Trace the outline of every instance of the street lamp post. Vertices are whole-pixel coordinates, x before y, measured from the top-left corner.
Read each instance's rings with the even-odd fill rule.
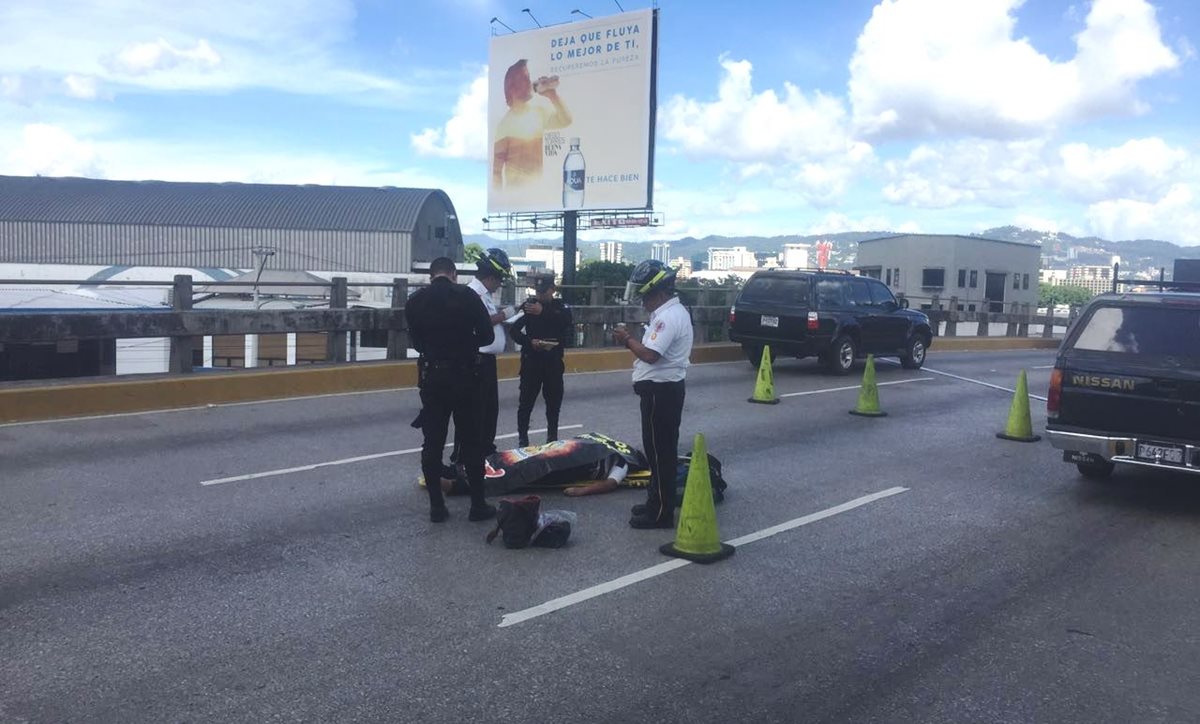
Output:
[[[253,289],[253,303],[255,311],[258,311],[260,306],[258,285],[266,265],[268,258],[274,256],[276,252],[274,248],[268,247],[254,247],[252,252],[256,259],[257,273]]]

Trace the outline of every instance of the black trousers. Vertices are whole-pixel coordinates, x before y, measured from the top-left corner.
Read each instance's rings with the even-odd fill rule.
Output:
[[[459,458],[467,476],[473,505],[484,503],[484,452],[481,441],[476,433],[480,428],[481,407],[476,392],[477,366],[422,367],[420,377],[420,395],[423,407],[421,418],[423,441],[421,457],[422,470],[432,507],[444,505],[444,498],[440,483],[443,471],[442,458],[447,439],[450,419],[454,421]]]
[[[495,355],[481,354],[479,366],[479,397],[482,411],[481,426],[481,442],[484,456],[489,455],[497,451],[495,440],[497,430],[499,409],[498,388],[497,360]]]
[[[475,432],[475,438],[482,447],[484,457],[497,451],[495,440],[497,430],[499,410],[497,364],[495,355],[481,354],[476,357],[478,361],[475,380],[462,380],[461,384],[472,394],[478,407],[475,428],[460,428],[456,422],[454,445],[450,460],[456,464],[462,462],[462,451],[466,431],[469,429]]]
[[[634,388],[640,399],[643,446],[652,475],[648,490],[647,515],[659,521],[673,520],[675,505],[675,483],[678,455],[679,430],[685,398],[685,381],[674,382],[655,382],[643,381],[635,383]]]
[[[558,439],[558,422],[564,391],[563,377],[564,371],[564,361],[561,355],[550,353],[526,353],[521,358],[519,397],[517,424],[519,445],[523,447],[529,444],[529,430],[531,415],[539,393],[543,395],[546,410],[547,430],[547,442]]]

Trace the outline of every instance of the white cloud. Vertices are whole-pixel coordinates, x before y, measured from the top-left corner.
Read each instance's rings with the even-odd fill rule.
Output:
[[[809,223],[802,233],[808,235],[832,234],[855,231],[872,231],[906,233],[917,233],[921,230],[915,222],[905,222],[898,225],[881,215],[868,215],[856,217],[852,217],[843,213],[829,212],[819,219]]]
[[[30,124],[16,130],[0,123],[0,175],[80,176],[106,179],[340,185],[374,187],[387,186],[443,189],[451,198],[465,234],[481,231],[481,218],[486,212],[486,185],[443,175],[432,169],[394,166],[375,157],[265,147],[261,144],[230,142],[216,145],[134,139],[95,140],[62,127],[45,124]]]
[[[23,85],[22,78],[16,75],[0,75],[0,98],[18,99],[22,92]]]
[[[1060,183],[1065,192],[1076,198],[1088,201],[1121,198],[1146,200],[1160,197],[1176,182],[1188,163],[1189,157],[1185,150],[1170,147],[1161,138],[1133,139],[1116,148],[1094,149],[1083,143],[1073,143],[1062,146],[1059,152],[1061,159]]]
[[[1044,186],[1051,173],[1044,159],[1045,142],[1041,141],[1008,141],[967,140],[940,144],[924,144],[917,147],[903,161],[889,161],[883,167],[891,180],[883,187],[883,196],[889,202],[927,208],[943,208],[966,203],[979,203],[1002,206],[1011,204]]]
[[[808,95],[792,84],[786,82],[781,95],[771,88],[755,93],[752,81],[752,63],[722,56],[720,63],[722,70],[716,100],[706,101],[675,95],[662,107],[658,123],[662,137],[677,144],[688,155],[697,158],[723,159],[741,164],[740,175],[744,178],[767,174],[796,189],[812,201],[826,204],[844,193],[848,180],[857,169],[873,160],[871,146],[849,137],[847,111],[840,99],[818,92]]]
[[[488,108],[487,67],[481,73],[459,97],[452,116],[441,129],[427,128],[411,137],[412,146],[420,155],[447,158],[463,158],[475,160],[486,160],[488,131],[487,126]]]
[[[882,0],[858,39],[851,65],[850,96],[855,123],[866,134],[893,137],[915,137],[958,132],[996,139],[1043,134],[1048,126],[1146,110],[1135,94],[1137,82],[1178,66],[1180,59],[1163,43],[1153,7],[1145,0],[1094,0],[1082,31],[1075,36],[1076,54],[1070,61],[1055,61],[1035,49],[1028,39],[1015,37],[1016,12],[1024,0]]]
[[[1173,186],[1159,199],[1152,201],[1121,199],[1104,201],[1091,205],[1086,212],[1086,218],[1094,234],[1104,238],[1116,240],[1153,238],[1171,240],[1184,245],[1200,245],[1200,201],[1197,197],[1197,186],[1181,183]]]
[[[183,66],[189,66],[203,71],[214,68],[221,64],[221,57],[205,39],[198,40],[192,48],[177,48],[163,38],[159,38],[155,41],[134,43],[122,48],[110,62],[116,70],[136,76]]]
[[[72,176],[98,176],[102,173],[96,149],[92,143],[79,140],[62,128],[47,124],[29,124],[22,129],[19,141],[8,151],[3,173],[19,175]]]
[[[162,91],[225,91],[248,88],[266,88],[300,94],[335,95],[377,105],[411,104],[425,71],[408,69],[405,79],[384,75],[362,66],[353,49],[356,13],[353,0],[213,0],[202,3],[169,3],[156,0],[122,0],[116,3],[74,3],[66,10],[62,3],[14,2],[0,3],[0,28],[4,28],[4,43],[0,43],[0,77],[11,76],[25,79],[28,93],[63,93],[62,79],[70,75],[92,78],[113,93],[147,89]],[[456,76],[456,72],[433,71],[433,76]]]
[[[96,80],[90,77],[73,74],[69,74],[63,80],[63,84],[67,95],[73,98],[88,100],[96,99],[98,95],[98,89]]]

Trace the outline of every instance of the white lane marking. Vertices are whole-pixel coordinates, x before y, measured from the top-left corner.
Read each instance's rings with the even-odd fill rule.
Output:
[[[855,390],[859,390],[862,385],[854,385],[834,388],[830,388],[808,391],[781,394],[779,398],[813,395],[825,393]],[[925,377],[923,378],[917,378],[877,383],[877,386],[882,386],[903,384],[915,382],[929,381],[934,378]]]
[[[203,481],[199,485],[209,486],[315,470],[322,468],[420,452],[421,446],[409,449],[389,451],[337,460],[323,462],[283,469],[278,469]],[[559,430],[582,428],[582,424],[559,426]],[[501,439],[517,437],[517,433],[496,435],[496,439]],[[530,430],[530,433],[546,432],[545,428]],[[445,447],[452,447],[454,443],[450,442]]]
[[[691,561],[680,559],[673,559],[636,572],[547,602],[537,606],[504,615],[498,627],[507,627],[592,599],[689,565]],[[858,498],[839,505],[728,541],[733,546],[743,545],[761,540],[868,504],[910,490],[902,487],[895,487]]]
[[[1040,366],[1034,366],[1030,368],[1032,369],[1040,370],[1045,369],[1053,369],[1055,365],[1044,365]]]
[[[1011,393],[1015,393],[1015,389],[1005,387],[982,381],[932,369],[927,367],[922,367],[922,371],[975,384],[986,387]],[[1042,401],[1047,401],[1046,397],[1041,396],[1029,393],[1029,397]]]
[[[0,428],[71,422],[194,411],[221,408],[303,401],[334,397],[367,395],[416,391],[417,387],[400,387],[374,390],[366,390],[290,397],[282,398],[198,405],[177,408],[116,413],[0,423]],[[620,373],[631,374],[632,367],[623,369],[575,372],[567,372],[563,374],[571,376],[598,375]],[[745,364],[744,360],[690,364],[691,367],[700,367]],[[501,383],[515,381],[520,381],[518,377],[497,380]]]

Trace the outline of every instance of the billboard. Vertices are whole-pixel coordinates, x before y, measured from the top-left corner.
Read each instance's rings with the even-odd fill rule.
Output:
[[[489,52],[488,132],[489,136],[489,213],[651,208],[652,204],[653,142],[655,103],[656,10],[644,10],[493,37]]]

